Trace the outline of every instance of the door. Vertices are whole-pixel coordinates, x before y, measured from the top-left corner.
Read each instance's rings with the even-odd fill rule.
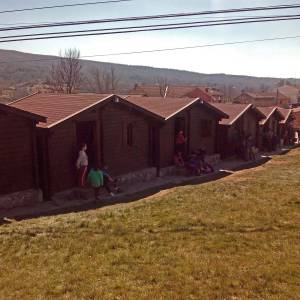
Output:
[[[82,122],[78,122],[77,121],[76,126],[77,146],[79,150],[81,148],[82,144],[86,144],[87,146],[87,153],[89,161],[89,165],[93,165],[96,161],[97,155],[96,150],[97,152],[96,145],[96,138],[95,140],[96,133],[96,122],[94,121],[86,121]]]
[[[149,166],[153,167],[156,166],[157,162],[157,156],[158,146],[157,148],[158,140],[158,130],[155,126],[151,125],[149,127]]]
[[[185,138],[186,136],[186,122],[184,117],[179,117],[175,119],[175,123],[174,140],[174,149],[178,148],[178,146],[176,142],[177,136],[180,131],[182,131]],[[182,147],[179,148],[183,155],[184,154],[185,156],[186,152],[186,143],[182,144]]]

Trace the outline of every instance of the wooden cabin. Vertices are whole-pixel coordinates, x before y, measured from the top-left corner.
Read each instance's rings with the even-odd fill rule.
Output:
[[[159,117],[162,122],[160,125],[156,134],[160,136],[157,139],[159,153],[158,157],[159,161],[159,168],[167,167],[173,164],[173,158],[175,151],[175,139],[178,132],[182,130],[187,140],[185,152],[189,153],[202,147],[205,148],[208,155],[217,153],[217,126],[219,121],[223,118],[227,118],[228,116],[217,108],[209,103],[198,98],[191,99],[189,98],[169,98],[153,97],[129,96],[125,98],[127,100],[143,109],[153,113]]]
[[[260,121],[259,142],[259,147],[260,149],[264,149],[264,143],[263,141],[265,136],[269,133],[271,133],[280,138],[280,121],[284,121],[284,117],[280,111],[278,107],[257,107],[258,110],[263,114],[264,114],[264,118]]]
[[[291,145],[294,143],[295,135],[295,131],[293,126],[295,118],[292,109],[279,108],[280,113],[284,116],[284,119],[280,121],[279,126],[279,133],[281,141],[281,145],[287,145],[285,146]]]
[[[3,104],[0,104],[0,199],[2,195],[15,193],[38,188],[39,184],[39,176],[37,160],[36,136],[37,130],[35,125],[39,122],[46,122],[46,118],[39,115],[35,114]]]
[[[141,169],[148,167],[148,136],[149,130],[148,126],[151,116],[144,112],[140,112],[127,102],[115,95],[81,94],[62,95],[54,94],[35,94],[14,102],[10,105],[47,116],[47,123],[38,124],[38,146],[40,173],[42,178],[41,185],[46,198],[50,199],[53,194],[76,186],[76,161],[81,143],[87,143],[87,151],[90,166],[94,163],[108,165],[112,174],[117,175]]]
[[[220,118],[227,116],[210,105],[197,99],[170,99],[166,102],[163,98],[138,97],[130,96],[125,98],[114,95],[84,94],[61,95],[53,94],[35,94],[10,104],[14,107],[45,115],[48,123],[38,125],[38,137],[39,161],[42,177],[41,186],[47,198],[58,192],[74,187],[76,183],[76,173],[75,164],[80,145],[85,142],[88,147],[87,152],[90,164],[95,162],[107,165],[113,175],[121,175],[155,166],[159,175],[159,169],[173,163],[175,136],[176,131],[179,127],[186,132],[188,139],[187,150],[195,149],[201,145],[207,146],[207,151],[212,154],[215,150],[216,125]]]
[[[230,117],[227,119],[223,119],[219,122],[218,131],[218,150],[220,153],[222,158],[230,157],[236,154],[237,144],[241,142],[239,139],[251,135],[254,140],[257,146],[259,142],[259,121],[263,119],[264,115],[257,109],[251,104],[221,104],[215,103],[214,106],[228,115]]]

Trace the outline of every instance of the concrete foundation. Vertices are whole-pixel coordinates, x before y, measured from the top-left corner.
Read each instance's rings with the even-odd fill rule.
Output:
[[[0,209],[9,209],[17,207],[30,206],[31,206],[38,203],[43,201],[43,197],[42,192],[41,190],[37,190],[31,189],[29,190],[21,191],[14,193],[6,195],[0,195]]]

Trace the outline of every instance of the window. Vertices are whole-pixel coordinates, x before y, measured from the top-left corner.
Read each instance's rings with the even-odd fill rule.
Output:
[[[133,124],[131,123],[127,125],[127,145],[131,147],[133,146]]]
[[[200,131],[201,133],[201,137],[206,138],[211,137],[213,133],[213,122],[210,120],[201,120],[201,126]]]

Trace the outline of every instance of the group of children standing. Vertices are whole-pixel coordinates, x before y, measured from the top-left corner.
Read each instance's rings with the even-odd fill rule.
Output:
[[[206,151],[202,148],[197,149],[199,150],[194,151],[186,157],[185,154],[185,145],[188,139],[184,135],[183,131],[179,131],[176,137],[175,151],[174,158],[174,162],[175,166],[186,169],[188,175],[198,176],[203,173],[207,173],[214,172],[213,168],[210,164],[205,161]]]
[[[83,144],[80,149],[76,165],[78,172],[78,183],[79,187],[83,188],[87,186],[93,187],[95,200],[99,200],[100,188],[104,187],[108,193],[112,196],[116,195],[109,186],[112,185],[115,192],[120,191],[117,185],[117,181],[110,176],[108,172],[108,168],[106,166],[101,169],[100,166],[96,164],[92,165],[88,173],[88,169],[89,165],[87,152],[87,145]]]

